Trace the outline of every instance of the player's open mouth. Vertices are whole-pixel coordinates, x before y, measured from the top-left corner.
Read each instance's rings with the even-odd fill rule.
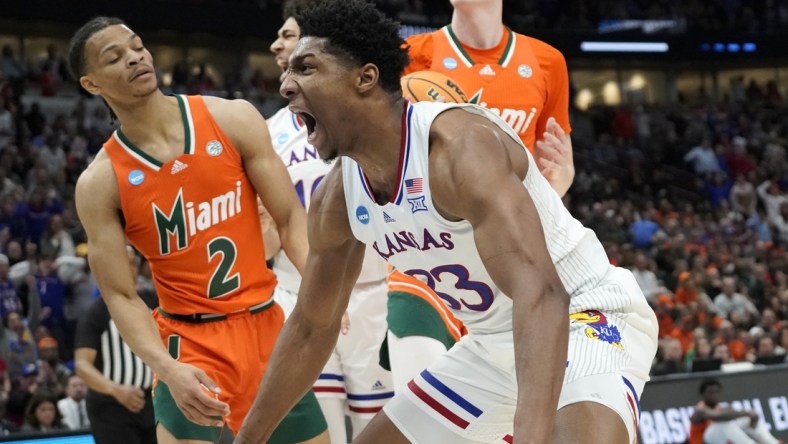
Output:
[[[309,114],[304,112],[298,112],[297,114],[300,119],[304,122],[307,128],[308,135],[311,135],[315,130],[317,126],[317,123],[315,118]]]

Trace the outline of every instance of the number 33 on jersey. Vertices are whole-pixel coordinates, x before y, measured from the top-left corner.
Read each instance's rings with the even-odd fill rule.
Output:
[[[245,173],[240,155],[213,119],[200,97],[176,96],[180,105],[185,135],[184,153],[168,163],[162,163],[131,143],[119,128],[104,147],[111,160],[118,182],[126,236],[150,263],[162,309],[171,313],[227,313],[259,303],[261,295],[270,294],[276,280],[265,264],[265,255],[257,210],[256,193]]]

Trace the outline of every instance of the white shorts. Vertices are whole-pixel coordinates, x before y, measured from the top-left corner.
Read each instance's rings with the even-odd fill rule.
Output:
[[[390,372],[379,365],[379,350],[387,332],[386,316],[387,312],[387,285],[385,280],[366,284],[356,284],[350,298],[347,311],[350,321],[350,328],[347,335],[340,334],[336,346],[313,388],[317,398],[337,398],[346,399],[349,412],[362,418],[371,418],[394,396],[393,385]],[[273,296],[289,316],[295,304],[296,295],[278,287]]]
[[[386,414],[405,436],[413,443],[511,443],[517,392],[512,332],[490,335],[469,334],[431,366],[408,384],[409,390],[399,394],[384,407]],[[639,414],[638,398],[647,380],[652,358],[656,352],[657,328],[655,316],[643,298],[642,305],[627,313],[604,313],[589,311],[571,316],[567,368],[558,408],[582,401],[596,402],[611,408],[623,418],[630,436],[630,442],[634,442]]]

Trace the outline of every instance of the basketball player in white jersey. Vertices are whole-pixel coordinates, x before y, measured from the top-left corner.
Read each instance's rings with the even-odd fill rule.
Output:
[[[407,103],[400,94],[399,76],[407,61],[396,23],[386,18],[365,0],[325,0],[296,16],[302,32],[280,90],[308,127],[308,139],[323,159],[343,158],[324,180],[311,204],[308,223],[310,250],[296,306],[277,343],[253,407],[235,443],[255,443],[265,440],[285,413],[311,385],[331,351],[341,319],[363,259],[366,243],[399,269],[429,284],[467,327],[469,334],[410,383],[406,392],[397,393],[354,442],[361,443],[634,443],[639,413],[638,401],[656,350],[657,321],[630,271],[611,266],[597,237],[568,213],[515,133],[494,114],[473,105]]]
[[[385,261],[369,248],[361,274],[353,290],[347,313],[351,327],[339,339],[335,349],[313,387],[327,422],[332,443],[345,443],[347,439],[345,412],[350,414],[353,436],[358,435],[386,402],[394,396],[390,373],[379,365],[379,348],[386,334],[386,298],[387,290]],[[316,149],[307,142],[307,129],[303,122],[286,107],[267,120],[274,148],[284,162],[303,205],[308,208],[312,196],[320,182],[333,166],[318,158]],[[271,227],[266,233],[266,250],[275,252],[273,268],[279,282],[273,296],[288,316],[295,305],[301,276],[278,244],[275,227]],[[288,59],[300,35],[299,28],[293,17],[298,2],[290,2],[285,5],[284,14],[285,22],[278,32],[278,37],[271,46],[271,50],[276,56],[277,63],[286,71]]]
[[[567,67],[560,52],[541,41],[514,33],[503,24],[503,0],[451,0],[453,11],[450,24],[432,33],[421,34],[408,37],[410,63],[405,70],[405,75],[422,69],[445,73],[461,86],[472,102],[495,110],[517,131],[521,139],[534,155],[541,172],[560,196],[566,195],[575,175],[569,129],[568,105],[569,89]],[[390,275],[390,296],[387,319],[389,325],[387,348],[395,391],[402,391],[410,381],[454,344],[454,338],[463,329],[435,310],[421,310],[419,319],[412,315],[414,306],[426,308],[423,300],[436,298],[407,282],[402,282],[401,274]],[[528,119],[524,118],[526,110],[530,110]],[[444,322],[435,322],[440,317]]]

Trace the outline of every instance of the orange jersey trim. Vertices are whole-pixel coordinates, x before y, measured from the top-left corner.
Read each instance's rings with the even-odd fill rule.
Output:
[[[387,278],[389,292],[402,292],[419,298],[429,303],[439,315],[443,321],[448,331],[457,342],[463,336],[467,334],[467,330],[463,323],[455,317],[438,296],[427,286],[422,282],[417,279],[392,269]]]

